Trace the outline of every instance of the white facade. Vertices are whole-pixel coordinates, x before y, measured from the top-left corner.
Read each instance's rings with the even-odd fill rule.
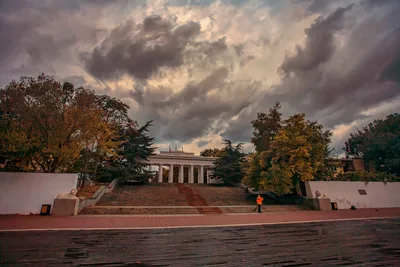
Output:
[[[68,193],[73,189],[77,188],[78,174],[45,173],[22,173],[0,172],[0,187],[2,191],[0,195],[0,214],[39,214],[42,205],[47,204],[53,205],[54,199],[60,194]]]
[[[364,183],[366,182],[328,181],[311,181],[305,182],[307,197],[310,198],[316,198],[316,191],[317,191],[331,199],[331,202],[337,202],[338,209],[348,209],[353,205],[357,208],[379,208],[400,207],[400,182],[391,183],[375,182]],[[361,194],[360,194],[359,190],[361,190]]]
[[[181,151],[171,151],[167,152],[161,151],[160,154],[150,156],[148,161],[144,163],[150,166],[158,166],[157,182],[162,183],[163,181],[163,175],[162,170],[164,166],[169,167],[169,172],[168,183],[173,183],[173,177],[174,167],[179,167],[179,174],[178,183],[193,183],[197,180],[197,183],[212,183],[212,180],[210,178],[211,173],[210,169],[214,166],[214,161],[218,158],[214,157],[195,156],[194,153],[190,153]],[[197,170],[198,176],[194,178],[194,171],[195,167]],[[188,177],[184,176],[186,167],[188,170]],[[206,178],[204,181],[204,174],[206,174]]]

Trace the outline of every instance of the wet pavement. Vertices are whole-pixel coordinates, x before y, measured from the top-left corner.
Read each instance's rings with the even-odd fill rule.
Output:
[[[54,231],[0,232],[0,266],[247,266],[390,266],[400,266],[400,217],[391,219],[377,219],[307,223],[300,223],[253,226],[161,229],[135,230],[100,230]]]
[[[43,230],[50,229],[54,230],[59,229],[72,229],[76,230],[83,229],[111,229],[122,228],[126,229],[139,228],[189,227],[208,226],[230,226],[272,224],[288,222],[288,223],[318,221],[337,220],[343,220],[364,218],[386,218],[393,217],[400,218],[400,208],[387,208],[383,209],[361,209],[353,210],[319,211],[274,212],[243,214],[227,215],[229,214],[189,215],[152,215],[148,216],[140,215],[135,216],[129,215],[103,215],[57,216],[28,216],[8,215],[0,216],[0,231],[40,229]]]

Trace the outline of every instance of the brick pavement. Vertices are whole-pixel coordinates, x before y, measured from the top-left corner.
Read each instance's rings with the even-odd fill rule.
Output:
[[[25,229],[94,229],[141,228],[181,227],[204,226],[212,226],[247,225],[285,223],[327,220],[340,220],[347,219],[387,217],[400,217],[400,208],[387,208],[383,209],[368,209],[348,210],[330,211],[326,212],[318,211],[304,211],[281,213],[245,214],[231,215],[218,215],[196,216],[128,216],[84,216],[66,217],[44,216],[0,216],[0,230]]]

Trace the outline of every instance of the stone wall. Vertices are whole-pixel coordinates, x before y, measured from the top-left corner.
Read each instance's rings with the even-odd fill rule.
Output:
[[[115,187],[118,182],[118,179],[114,179],[108,186],[101,186],[95,193],[92,197],[86,198],[80,200],[78,208],[78,212],[79,212],[85,208],[87,207],[96,205],[97,203],[105,193],[110,193]]]
[[[39,214],[43,204],[48,204],[53,206],[53,202],[57,195],[62,194],[69,193],[72,189],[76,189],[78,178],[78,174],[52,173],[22,173],[0,172],[0,187],[3,191],[0,195],[0,214]]]

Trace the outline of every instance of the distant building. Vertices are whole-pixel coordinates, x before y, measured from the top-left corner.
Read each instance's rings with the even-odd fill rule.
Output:
[[[372,164],[373,163],[366,164],[362,158],[350,158],[346,159],[342,158],[344,159],[329,159],[330,170],[334,172],[334,176],[336,177],[337,175],[349,172],[366,171],[368,172],[373,171]]]

